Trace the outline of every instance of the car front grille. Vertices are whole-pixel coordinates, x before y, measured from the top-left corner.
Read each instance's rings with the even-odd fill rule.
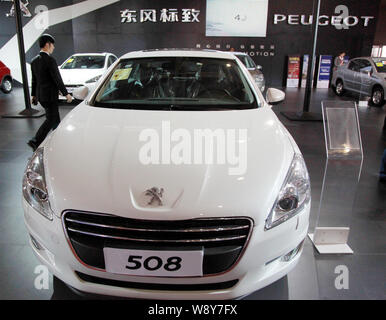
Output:
[[[103,248],[107,247],[142,250],[203,250],[204,254],[203,265],[203,276],[218,274],[229,270],[238,260],[247,244],[253,223],[251,219],[242,217],[234,218],[213,218],[182,220],[146,220],[132,219],[106,214],[69,210],[63,211],[62,220],[66,234],[74,252],[81,261],[88,266],[104,270],[105,266]]]

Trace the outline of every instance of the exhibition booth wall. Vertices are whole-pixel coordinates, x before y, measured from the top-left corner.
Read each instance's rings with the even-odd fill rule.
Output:
[[[386,30],[386,0],[381,0],[381,3],[379,9],[379,15],[377,21],[376,33],[375,36],[374,41],[374,45],[385,45],[386,43],[386,32],[383,31]]]
[[[30,0],[28,4],[24,1],[29,12],[23,18],[26,59],[28,63],[39,51],[37,43],[38,36],[44,31],[54,35],[57,41],[54,56],[59,64],[73,53],[92,52],[111,52],[118,56],[130,51],[136,50],[160,48],[193,48],[242,51],[248,53],[256,63],[261,65],[268,85],[275,86],[286,86],[288,56],[293,55],[301,56],[311,52],[312,41],[311,28],[313,1],[259,0],[254,1],[210,0],[165,0],[161,1],[143,0],[109,0],[105,1],[95,0],[82,1],[70,0]],[[321,1],[318,38],[317,55],[328,55],[335,56],[344,51],[349,57],[370,56],[379,13],[380,1],[340,0]],[[12,71],[14,79],[21,80],[16,37],[15,20],[11,13],[12,2],[2,0],[0,4],[0,58]]]

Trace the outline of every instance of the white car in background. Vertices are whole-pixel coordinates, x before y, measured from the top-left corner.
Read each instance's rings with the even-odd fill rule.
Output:
[[[265,87],[266,89],[264,75],[262,71],[262,66],[260,65],[256,65],[252,58],[246,53],[244,52],[232,52],[245,66],[251,74],[253,77],[260,90],[264,93]]]
[[[67,90],[71,95],[75,88],[96,83],[106,71],[118,58],[112,53],[82,53],[80,54],[75,54],[66,59],[62,65],[59,68],[60,73]],[[60,96],[60,98],[66,98],[61,96]]]
[[[298,146],[272,110],[270,105],[284,101],[285,93],[269,87],[265,100],[248,70],[233,54],[219,51],[177,50],[147,50],[126,54],[102,77],[89,97],[72,110],[38,148],[28,163],[23,179],[23,205],[25,222],[33,251],[55,276],[79,291],[108,295],[152,299],[231,299],[247,295],[285,276],[299,261],[309,224],[310,202],[310,182],[306,166]],[[74,96],[81,100],[88,96],[87,87],[74,90]],[[200,132],[205,134],[204,144],[198,149]],[[226,153],[220,142],[222,133],[226,138]],[[210,158],[210,152],[215,149],[218,157]],[[236,159],[227,157],[239,149]],[[241,162],[247,166],[236,167]]]

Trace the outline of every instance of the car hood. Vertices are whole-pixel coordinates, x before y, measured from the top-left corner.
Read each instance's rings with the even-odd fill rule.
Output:
[[[83,103],[68,114],[46,143],[44,156],[46,177],[52,208],[58,215],[65,209],[72,209],[113,214],[126,217],[157,220],[182,219],[205,217],[250,216],[258,223],[264,223],[282,185],[293,157],[293,149],[286,132],[271,109],[267,107],[252,110],[232,111],[155,111],[107,109],[88,106]],[[237,149],[243,143],[247,145],[246,170],[235,175],[230,173],[229,168],[237,166],[228,163],[220,164],[215,160],[215,164],[144,164],[140,159],[140,151],[149,140],[140,141],[141,134],[157,131],[162,142],[161,125],[167,126],[169,122],[171,130],[180,129],[191,134],[193,146],[194,129],[221,129],[236,133]],[[153,187],[163,188],[162,206],[150,206],[145,191]],[[247,129],[246,139],[240,134],[239,129]],[[178,142],[171,142],[172,151]],[[167,143],[162,146],[167,150]]]
[[[59,69],[63,82],[66,85],[76,85],[85,84],[85,82],[95,77],[103,74],[105,70],[106,69]]]

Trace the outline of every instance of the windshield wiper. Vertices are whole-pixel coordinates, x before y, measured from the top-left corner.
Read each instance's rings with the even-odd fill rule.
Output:
[[[170,100],[166,99],[159,104],[153,103],[128,103],[106,102],[99,102],[95,101],[93,106],[98,107],[114,109],[154,110],[166,110],[170,111],[174,110],[191,111],[230,110],[237,110],[250,109],[255,107],[253,105],[239,104],[204,104],[200,105],[194,104],[173,104]],[[157,98],[146,99],[148,100],[152,100]],[[172,103],[164,103],[167,101]]]
[[[178,101],[199,101],[199,99],[189,98],[149,98],[145,100],[152,101],[171,101],[169,102]]]

